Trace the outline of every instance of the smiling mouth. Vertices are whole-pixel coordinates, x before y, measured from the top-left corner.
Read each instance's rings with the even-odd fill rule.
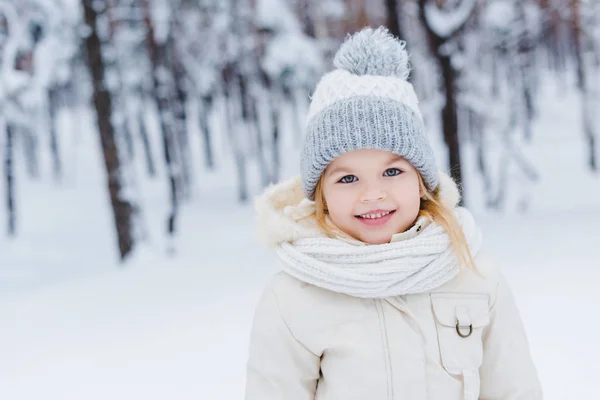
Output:
[[[355,217],[362,219],[370,219],[377,220],[394,213],[397,210],[393,210],[389,211],[375,213],[372,213],[360,215],[356,215]]]

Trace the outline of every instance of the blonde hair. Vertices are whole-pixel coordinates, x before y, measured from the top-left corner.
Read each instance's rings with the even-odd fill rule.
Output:
[[[448,234],[454,251],[459,262],[460,266],[475,268],[475,264],[471,253],[468,247],[466,238],[461,226],[452,209],[443,203],[441,199],[439,186],[433,191],[428,191],[420,174],[417,172],[420,190],[422,195],[418,217],[424,216],[427,217],[444,228]],[[328,219],[328,213],[322,185],[323,183],[323,176],[322,174],[315,188],[315,204],[316,208],[315,213],[317,225],[329,236],[332,237],[338,236]]]

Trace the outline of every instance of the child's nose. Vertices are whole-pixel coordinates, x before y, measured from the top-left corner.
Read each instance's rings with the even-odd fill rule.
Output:
[[[361,201],[364,202],[372,202],[384,200],[386,197],[385,191],[381,190],[381,188],[377,188],[371,187],[373,188],[368,188],[362,193],[361,197]]]

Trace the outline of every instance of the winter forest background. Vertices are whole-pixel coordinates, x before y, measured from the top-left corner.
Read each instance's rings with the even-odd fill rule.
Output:
[[[270,275],[278,269],[272,254],[255,243],[252,200],[267,186],[298,173],[304,121],[310,94],[320,76],[331,68],[331,58],[346,35],[366,26],[385,26],[406,41],[413,69],[411,76],[440,166],[462,184],[465,205],[475,212],[489,247],[503,266],[519,303],[547,399],[596,398],[600,384],[592,372],[599,355],[597,310],[600,282],[600,143],[600,1],[591,0],[0,0],[0,399],[146,398],[227,399],[242,398],[249,329],[255,304]]]

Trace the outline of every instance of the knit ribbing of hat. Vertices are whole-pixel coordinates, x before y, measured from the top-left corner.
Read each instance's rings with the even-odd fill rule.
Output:
[[[333,159],[345,152],[366,148],[386,150],[405,158],[421,173],[427,187],[433,190],[437,185],[437,171],[433,151],[426,137],[423,123],[411,107],[394,100],[368,96],[358,96],[339,101],[322,110],[312,118],[307,127],[307,134],[302,154],[301,171],[305,194],[310,200],[314,199],[314,190],[323,171]]]

